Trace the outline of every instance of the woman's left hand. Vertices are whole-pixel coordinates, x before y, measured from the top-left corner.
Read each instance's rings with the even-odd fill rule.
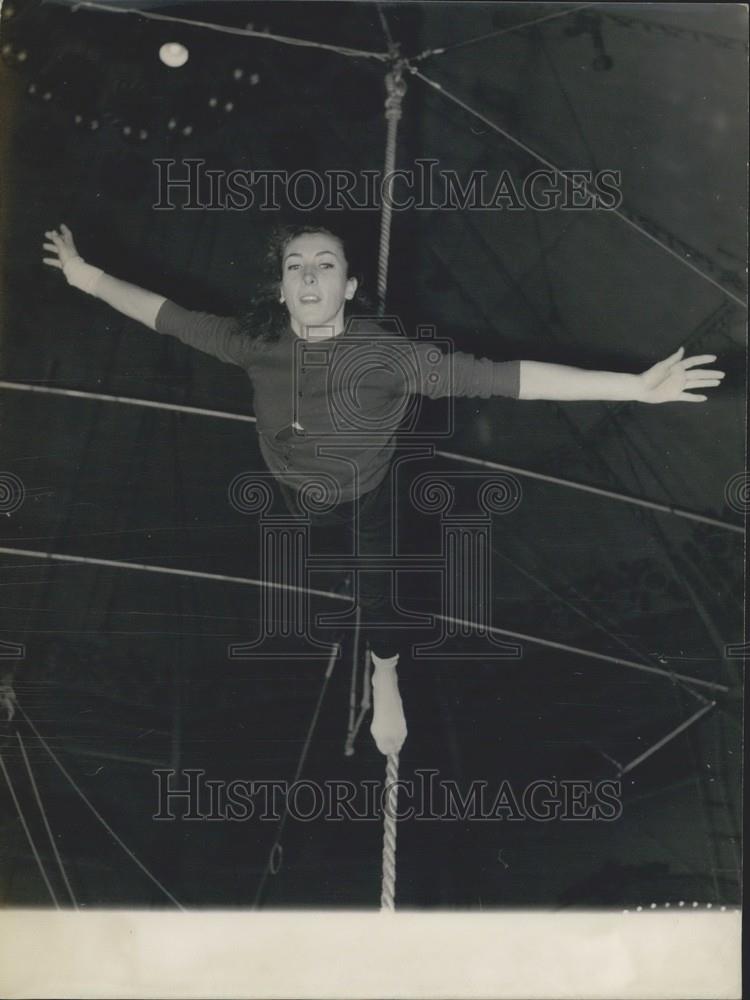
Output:
[[[708,396],[688,390],[702,390],[720,385],[725,375],[724,371],[695,367],[716,361],[716,355],[701,355],[685,358],[682,346],[677,352],[664,360],[659,362],[638,376],[641,384],[640,401],[648,403],[680,402],[705,402]]]

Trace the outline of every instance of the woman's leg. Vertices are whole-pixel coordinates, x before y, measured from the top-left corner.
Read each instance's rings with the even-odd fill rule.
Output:
[[[394,576],[390,571],[366,572],[368,557],[388,554],[398,512],[396,499],[390,496],[390,474],[379,487],[359,499],[359,552],[362,557],[362,571],[359,575],[359,596],[363,634],[369,645],[372,659],[373,715],[371,732],[378,748],[385,755],[399,753],[408,732],[398,685],[397,668],[404,632],[396,623]]]
[[[393,515],[390,494],[390,476],[379,487],[354,501],[343,503],[325,513],[308,514],[313,534],[313,548],[318,555],[324,550],[335,558],[334,552],[343,555],[350,553],[355,529],[358,533],[358,553],[362,557],[358,577],[358,593],[363,637],[369,646],[372,659],[373,717],[371,732],[378,748],[384,754],[398,753],[407,735],[406,725],[396,671],[402,631],[390,623],[395,620],[390,571],[367,572],[368,557],[389,554]],[[284,484],[279,483],[284,500],[290,512],[296,516],[302,514],[295,493]]]

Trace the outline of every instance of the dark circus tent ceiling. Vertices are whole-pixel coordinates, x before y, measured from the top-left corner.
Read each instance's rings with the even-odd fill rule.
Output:
[[[392,36],[422,75],[407,73],[396,165],[405,170],[428,158],[463,181],[483,170],[491,189],[504,174],[519,186],[543,160],[569,170],[617,172],[622,196],[619,212],[448,207],[393,212],[388,308],[410,332],[429,324],[453,347],[498,360],[521,357],[637,373],[678,348],[718,354],[726,385],[704,406],[458,400],[446,451],[539,474],[516,473],[523,500],[493,528],[493,624],[547,641],[527,643],[520,663],[418,666],[404,682],[414,705],[411,767],[437,760],[450,774],[495,779],[512,750],[518,773],[546,773],[561,753],[571,774],[631,760],[716,695],[716,711],[632,775],[633,812],[660,843],[642,841],[632,829],[598,834],[589,863],[561,836],[555,877],[533,868],[545,835],[535,829],[514,884],[470,860],[493,852],[450,829],[429,855],[433,862],[454,836],[463,875],[443,871],[436,883],[416,861],[403,891],[417,905],[538,904],[623,903],[656,889],[665,898],[684,891],[732,903],[736,888],[733,848],[736,782],[738,660],[726,650],[741,643],[745,371],[746,115],[744,11],[733,5],[591,5],[563,16],[559,6],[489,4],[381,4]],[[89,9],[87,4],[6,3],[3,8],[4,178],[1,379],[241,413],[253,412],[245,374],[157,337],[65,286],[39,263],[41,233],[62,221],[71,225],[85,259],[187,306],[224,314],[243,310],[275,211],[153,208],[160,198],[158,161],[198,161],[215,170],[373,171],[383,166],[385,63],[319,47],[284,47],[272,35],[302,37],[329,47],[386,51],[382,22],[375,4],[140,2],[154,19]],[[245,639],[257,612],[254,596],[238,588],[145,578],[101,567],[35,562],[3,552],[3,639],[24,645],[26,657],[13,667],[19,700],[54,729],[57,746],[93,795],[96,768],[130,760],[135,770],[117,777],[139,802],[152,793],[137,761],[199,761],[206,746],[238,763],[221,740],[247,714],[259,735],[258,771],[291,765],[320,679],[300,666],[227,667],[225,643]],[[4,547],[253,577],[257,565],[250,525],[226,503],[227,483],[262,462],[252,428],[193,416],[8,390],[2,396],[2,469],[24,483],[26,501],[1,524]],[[229,865],[204,898],[194,866],[210,836],[202,830],[179,868],[164,832],[153,863],[195,900],[240,902]],[[334,848],[296,845],[307,883],[289,881],[276,890],[279,903],[322,905]],[[132,889],[92,847],[78,851],[78,872],[93,899],[97,877],[114,899],[148,899],[149,885]],[[333,841],[348,880],[333,901],[366,906],[371,884],[356,875],[358,853]],[[569,647],[692,676],[723,688],[679,688],[666,677],[574,654]],[[366,251],[366,285],[375,288],[379,211],[357,212],[355,226]],[[323,771],[344,716],[344,679],[326,720]],[[159,20],[163,15],[253,29],[269,37],[225,34]],[[178,39],[191,55],[179,72],[158,62],[158,46]],[[251,886],[265,863],[266,830],[243,858]],[[680,824],[695,808],[699,796],[709,842]],[[482,468],[446,459],[439,465],[446,476]],[[430,403],[422,418],[439,427],[446,410]],[[39,892],[30,863],[19,898]],[[378,775],[379,759],[363,747],[362,764]],[[77,715],[67,692],[84,698],[88,717]],[[716,768],[717,784],[703,787],[707,764]],[[138,822],[120,817],[136,842]]]

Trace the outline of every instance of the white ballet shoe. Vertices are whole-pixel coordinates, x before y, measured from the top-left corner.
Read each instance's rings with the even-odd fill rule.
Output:
[[[398,655],[389,659],[382,659],[371,653],[374,668],[372,678],[373,700],[373,719],[370,727],[370,731],[379,751],[386,756],[399,753],[407,735],[407,730],[402,701],[400,696],[396,668],[398,661]]]

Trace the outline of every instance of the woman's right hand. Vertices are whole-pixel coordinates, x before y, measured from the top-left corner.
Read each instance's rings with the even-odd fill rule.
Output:
[[[59,232],[55,230],[46,231],[44,235],[48,241],[43,244],[43,250],[53,252],[55,257],[43,257],[43,263],[62,270],[68,262],[80,256],[76,248],[71,231],[65,224],[61,224]]]

